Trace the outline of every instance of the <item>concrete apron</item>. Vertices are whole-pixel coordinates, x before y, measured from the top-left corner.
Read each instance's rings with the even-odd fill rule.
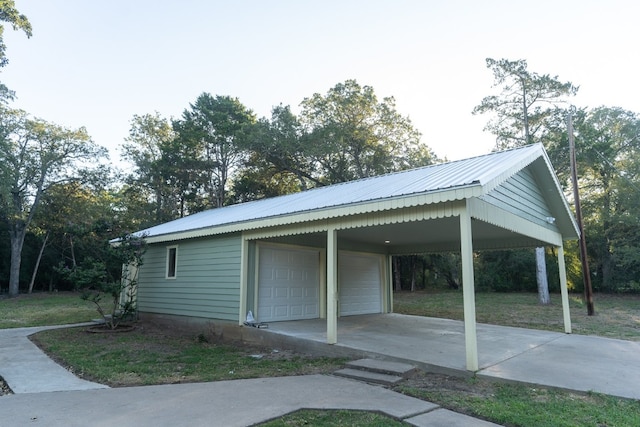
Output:
[[[478,324],[477,331],[480,369],[477,376],[586,392],[591,391],[640,400],[640,343],[596,337],[491,325]],[[268,329],[256,329],[246,336],[267,345],[278,345],[317,354],[361,357],[365,356],[413,364],[426,371],[458,375],[473,375],[466,368],[463,321],[394,314],[378,314],[343,317],[338,320],[338,344],[326,345],[326,320],[319,319],[270,323]]]

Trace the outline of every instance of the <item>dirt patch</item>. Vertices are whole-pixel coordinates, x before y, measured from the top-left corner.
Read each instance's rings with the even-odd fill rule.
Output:
[[[233,346],[242,352],[253,357],[268,360],[291,360],[295,358],[315,358],[316,356],[301,353],[286,349],[266,347],[237,340],[230,341],[209,333],[187,333],[184,329],[172,328],[151,321],[140,320],[135,325],[135,332],[142,333],[148,338],[153,338],[146,343],[140,346],[140,350],[145,350],[147,346],[151,345],[156,349],[166,343],[193,341]],[[164,351],[170,352],[175,350],[167,345]]]
[[[134,330],[136,326],[127,324],[128,325],[119,325],[115,328],[111,328],[105,325],[100,325],[92,326],[86,329],[87,332],[94,333],[121,333],[130,332]]]

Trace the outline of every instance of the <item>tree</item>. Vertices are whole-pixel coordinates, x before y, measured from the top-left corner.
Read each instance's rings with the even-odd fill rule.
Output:
[[[579,111],[576,118],[576,144],[579,148],[577,156],[577,161],[580,172],[580,186],[585,196],[583,206],[583,219],[588,224],[589,250],[595,261],[597,285],[602,291],[616,291],[626,287],[639,289],[637,277],[640,272],[640,259],[637,255],[640,244],[637,219],[640,214],[640,119],[637,114],[620,108],[601,107],[586,111]]]
[[[574,95],[579,89],[571,83],[559,81],[557,76],[543,75],[528,71],[526,60],[511,61],[504,59],[498,60],[487,58],[486,65],[494,74],[494,87],[501,87],[500,94],[486,97],[473,110],[473,114],[490,114],[494,116],[484,128],[496,135],[496,149],[506,149],[539,142],[546,143],[548,135],[554,135],[558,106],[564,102],[566,97]],[[540,304],[549,304],[548,286],[546,274],[537,274]],[[537,271],[541,272],[546,271],[546,266],[538,265],[544,261],[544,248],[536,248]]]
[[[99,258],[90,260],[82,266],[64,267],[58,269],[61,275],[74,285],[74,289],[83,291],[81,299],[94,303],[104,322],[104,327],[111,330],[117,329],[123,321],[130,320],[137,318],[137,280],[139,268],[143,262],[143,257],[146,250],[146,244],[143,237],[128,234],[119,238],[116,244],[108,245]]]
[[[22,251],[26,234],[45,192],[53,185],[80,179],[89,171],[80,167],[82,161],[94,161],[106,155],[106,150],[93,144],[84,128],[74,130],[68,129],[37,119],[30,119],[25,112],[1,107],[0,112],[0,201],[8,221],[11,246],[11,261],[9,287],[9,296],[16,296],[19,292],[19,280]]]
[[[256,175],[264,177],[278,177],[278,181],[290,182],[290,177],[298,181],[298,191],[303,191],[314,186],[323,185],[322,181],[318,175],[316,166],[309,154],[309,148],[304,144],[307,140],[305,130],[299,119],[291,110],[289,106],[278,105],[272,109],[271,119],[261,118],[252,128],[247,141],[247,149],[251,152],[247,165]]]
[[[195,174],[194,178],[205,199],[203,208],[224,206],[227,202],[227,195],[229,180],[243,164],[246,159],[245,139],[249,126],[255,122],[255,115],[237,99],[226,96],[213,96],[207,93],[203,93],[197,98],[196,102],[183,112],[182,119],[173,123],[178,135],[178,144],[191,148],[197,156],[192,164]]]
[[[372,87],[359,85],[355,80],[348,80],[330,89],[324,96],[317,93],[302,101],[301,122],[306,133],[304,147],[305,153],[316,163],[324,183],[334,183],[348,181],[429,164],[437,160],[430,149],[420,143],[420,134],[413,126],[409,118],[404,117],[396,111],[394,97],[388,97],[379,102]]]
[[[32,34],[32,27],[26,16],[20,13],[15,7],[15,0],[0,0],[0,21],[11,24],[14,30],[22,30],[30,38]],[[4,25],[0,25],[0,67],[5,67],[8,63],[8,59],[6,56],[6,46],[4,42]],[[13,98],[14,94],[4,84],[0,83],[0,102],[5,102]]]
[[[169,121],[163,118],[156,112],[155,114],[135,115],[131,121],[129,135],[122,146],[123,158],[135,164],[135,169],[127,178],[127,183],[130,187],[130,194],[135,191],[142,193],[142,197],[150,202],[152,217],[146,221],[149,225],[162,223],[176,218],[175,190],[170,185],[171,166],[167,160],[166,150],[176,136]]]
[[[85,264],[89,260],[102,259],[108,247],[108,240],[118,235],[120,229],[119,225],[121,215],[117,210],[114,197],[111,192],[82,182],[72,181],[50,186],[44,195],[33,221],[32,232],[36,230],[46,237],[45,243],[50,242],[49,254],[54,260],[47,267],[51,270],[55,267],[62,266],[72,268]],[[61,290],[67,283],[57,282],[56,287]]]
[[[551,122],[559,105],[565,104],[567,97],[575,95],[579,89],[570,82],[562,82],[558,80],[558,76],[542,75],[527,70],[527,62],[523,60],[511,61],[504,59],[498,60],[486,58],[486,66],[494,73],[494,87],[501,87],[500,94],[484,97],[480,104],[473,109],[472,114],[489,114],[493,116],[484,129],[496,135],[496,150],[518,147],[538,142],[547,143],[546,137],[555,126]]]

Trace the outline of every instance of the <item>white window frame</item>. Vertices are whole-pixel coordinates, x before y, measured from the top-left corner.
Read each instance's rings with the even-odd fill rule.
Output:
[[[166,260],[165,279],[176,279],[177,275],[178,257],[178,245],[166,246],[167,251],[166,252]],[[173,270],[173,275],[170,275],[171,270]],[[174,256],[172,257],[171,255],[173,250]],[[171,269],[171,265],[173,262],[173,269]]]

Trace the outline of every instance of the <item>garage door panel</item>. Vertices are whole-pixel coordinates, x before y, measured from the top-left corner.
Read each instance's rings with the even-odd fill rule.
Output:
[[[311,250],[269,247],[265,246],[260,248],[258,295],[258,308],[257,319],[262,322],[271,321],[318,318],[319,312],[319,252]]]
[[[340,302],[339,311],[341,316],[378,313],[382,312],[382,293],[381,260],[379,256],[375,255],[346,253],[342,253],[339,257],[339,298]]]
[[[273,281],[277,282],[283,280],[288,280],[289,276],[289,270],[285,269],[274,269],[272,275],[271,281]]]
[[[274,298],[279,299],[288,299],[289,297],[289,289],[284,287],[274,287],[275,294]]]
[[[273,314],[274,318],[283,318],[287,316],[289,312],[288,307],[286,306],[276,306],[275,308],[274,306]]]

